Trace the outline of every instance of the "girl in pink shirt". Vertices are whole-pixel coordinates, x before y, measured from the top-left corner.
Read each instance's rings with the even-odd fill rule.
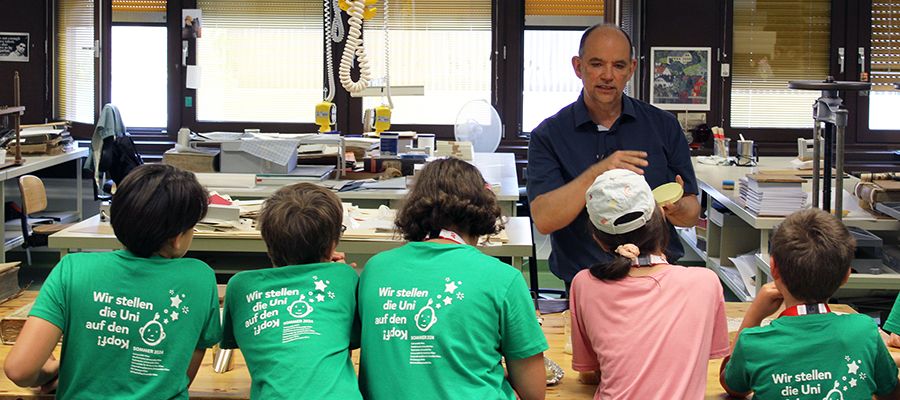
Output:
[[[666,220],[662,209],[656,206],[651,190],[643,177],[629,170],[613,169],[599,176],[586,193],[587,209],[593,228],[593,237],[605,251],[616,253],[609,263],[598,264],[577,274],[571,284],[570,303],[572,320],[573,368],[579,372],[582,383],[599,384],[594,399],[704,399],[708,361],[729,354],[729,344],[722,288],[716,273],[706,268],[689,268],[668,264],[663,253],[668,240]]]

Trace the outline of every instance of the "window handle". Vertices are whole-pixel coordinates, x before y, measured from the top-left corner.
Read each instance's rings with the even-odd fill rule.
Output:
[[[839,73],[843,74],[845,70],[845,51],[844,47],[839,47],[838,50],[838,63],[840,67],[839,72]]]
[[[869,77],[866,68],[866,64],[865,47],[858,47],[858,61],[860,73],[860,81],[865,82],[869,81]]]

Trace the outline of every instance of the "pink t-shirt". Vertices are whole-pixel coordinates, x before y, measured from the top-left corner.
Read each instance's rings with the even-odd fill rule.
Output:
[[[587,269],[576,274],[571,286],[570,301],[572,321],[573,366],[576,371],[601,371],[601,381],[594,398],[607,400],[616,399],[704,399],[709,358],[722,358],[729,353],[729,343],[722,288],[717,275],[709,269],[671,266],[647,277],[627,277],[619,281],[603,281],[593,277]]]

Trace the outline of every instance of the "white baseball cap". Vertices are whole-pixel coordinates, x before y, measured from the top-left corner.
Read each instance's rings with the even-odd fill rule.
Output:
[[[650,220],[657,205],[654,199],[651,189],[643,176],[626,169],[613,169],[605,172],[597,177],[586,193],[586,206],[590,220],[595,227],[601,231],[610,234],[624,234],[635,230],[643,226]],[[623,216],[632,213],[641,213],[637,218],[624,223],[616,224],[617,220]]]

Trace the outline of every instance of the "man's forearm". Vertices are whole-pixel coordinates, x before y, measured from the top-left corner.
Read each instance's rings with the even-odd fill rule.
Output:
[[[552,191],[543,194],[534,199],[530,204],[530,212],[538,231],[544,234],[549,234],[565,227],[573,222],[586,206],[585,193],[599,173],[597,168],[593,166],[572,181]]]

